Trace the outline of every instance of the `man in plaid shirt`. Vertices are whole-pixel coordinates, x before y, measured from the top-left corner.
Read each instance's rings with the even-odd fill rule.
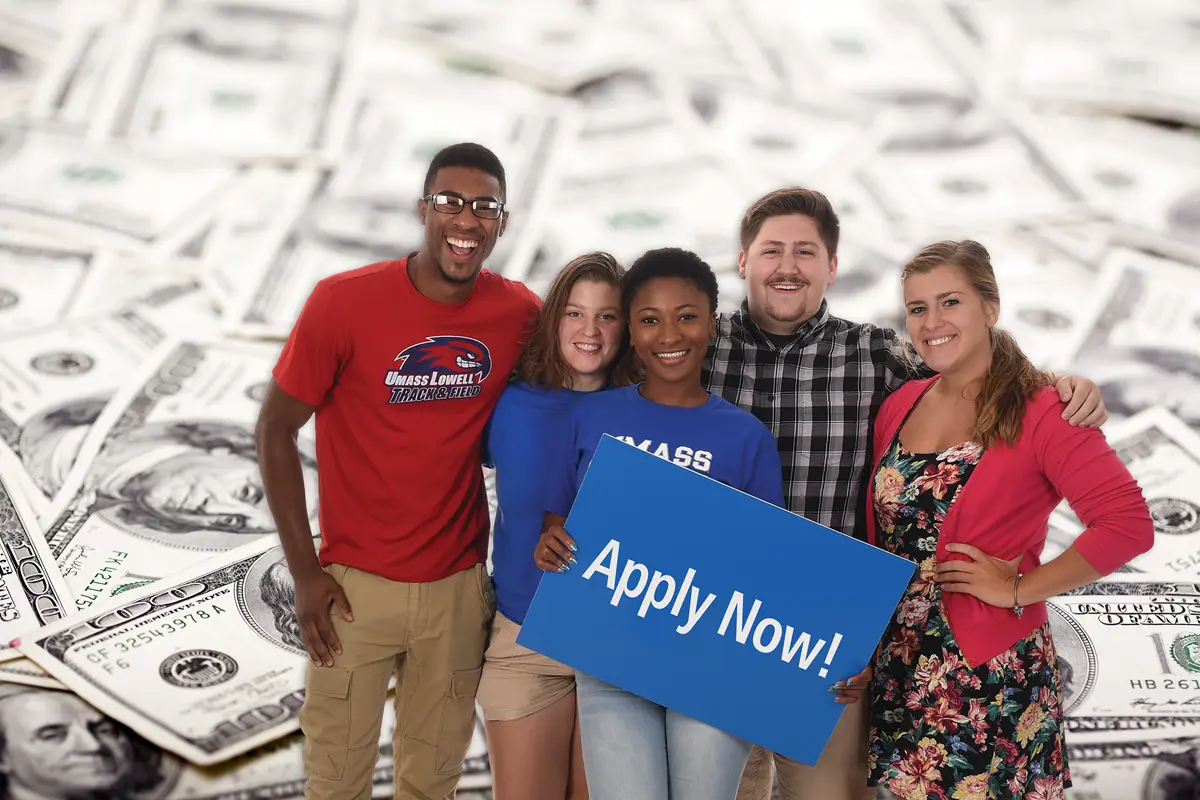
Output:
[[[720,317],[716,339],[708,353],[704,375],[705,387],[758,417],[776,436],[782,463],[788,510],[833,529],[865,541],[864,507],[873,418],[886,395],[909,379],[929,373],[894,330],[853,323],[830,315],[824,291],[836,279],[839,219],[822,193],[797,187],[774,191],[755,202],[744,215],[740,231],[739,275],[747,282],[747,297],[738,312]],[[816,766],[808,767],[755,747],[747,765],[737,800],[765,800],[771,797],[773,762],[784,800],[860,800],[874,796],[867,786],[867,702],[861,701],[846,708]],[[1066,375],[1056,383],[1072,423],[1099,427],[1107,417],[1098,388],[1093,382]]]

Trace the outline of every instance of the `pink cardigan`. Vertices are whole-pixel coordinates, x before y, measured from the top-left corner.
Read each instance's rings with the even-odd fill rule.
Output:
[[[1050,514],[1064,497],[1086,528],[1074,543],[1077,550],[1100,574],[1107,575],[1153,546],[1154,527],[1141,489],[1099,429],[1070,426],[1061,416],[1064,406],[1053,387],[1044,387],[1027,404],[1021,434],[1014,447],[999,443],[987,449],[943,521],[936,552],[937,561],[970,560],[963,554],[946,552],[945,545],[955,542],[973,545],[991,556],[1007,560],[1023,555],[1019,570],[1026,574],[1039,565]],[[948,624],[971,668],[987,663],[1048,620],[1045,602],[1027,605],[1020,618],[1008,609],[988,605],[967,594],[946,592],[943,597]],[[875,421],[874,470],[867,485],[867,542],[877,544],[877,526],[874,505],[875,471],[908,413],[936,377],[906,382],[883,402]]]

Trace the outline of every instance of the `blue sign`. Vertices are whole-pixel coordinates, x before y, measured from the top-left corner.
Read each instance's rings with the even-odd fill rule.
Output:
[[[834,682],[855,676],[867,665],[915,569],[914,564],[606,435],[596,450],[565,526],[577,544],[576,562],[568,573],[546,572],[522,626],[518,643],[592,676],[803,763],[815,764],[844,708],[828,689]]]

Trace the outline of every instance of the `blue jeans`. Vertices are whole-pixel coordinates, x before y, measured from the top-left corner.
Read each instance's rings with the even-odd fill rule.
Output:
[[[581,673],[576,673],[577,700],[586,777],[590,800],[734,800],[752,746],[749,742]]]

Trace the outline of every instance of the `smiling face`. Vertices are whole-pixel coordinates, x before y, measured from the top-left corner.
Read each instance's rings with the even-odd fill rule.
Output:
[[[986,369],[991,357],[990,327],[995,326],[999,313],[998,303],[985,301],[971,283],[961,267],[948,263],[943,263],[925,272],[915,272],[907,276],[903,285],[907,331],[919,356],[932,369],[943,374],[972,374]]]
[[[558,343],[560,351],[573,376],[572,388],[581,391],[594,391],[604,384],[613,362],[619,353],[622,334],[622,323],[620,311],[620,292],[617,287],[602,281],[581,279],[572,286],[558,329]]]
[[[425,251],[436,265],[441,278],[448,283],[457,285],[468,284],[474,281],[505,227],[507,219],[507,211],[498,219],[487,219],[476,216],[470,206],[470,202],[477,199],[503,201],[498,180],[484,171],[468,167],[445,167],[437,171],[427,194],[434,195],[444,194],[456,196],[468,202],[457,214],[442,213],[436,209],[434,200],[421,200],[418,204],[419,215],[425,230]]]
[[[830,256],[814,220],[807,215],[789,214],[767,218],[748,247],[739,254],[739,275],[747,282],[747,301],[751,317],[765,332],[784,335],[793,333],[819,310],[827,288],[836,278],[837,258]]]
[[[631,344],[646,370],[646,381],[676,384],[694,382],[699,386],[701,372],[709,343],[716,333],[715,315],[707,295],[691,281],[676,277],[661,277],[647,281],[637,291],[630,301],[630,328]]]

